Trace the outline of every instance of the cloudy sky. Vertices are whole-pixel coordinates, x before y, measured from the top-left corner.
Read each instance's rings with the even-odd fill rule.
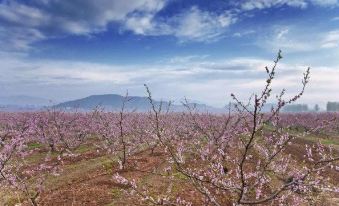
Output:
[[[299,102],[313,104],[318,103],[324,106],[326,101],[339,101],[339,0],[154,0],[0,0],[0,96],[27,95],[46,98],[60,101],[79,98],[93,94],[117,93],[122,95],[128,88],[130,95],[146,95],[142,84],[147,83],[157,98],[170,99],[178,101],[184,97],[216,106],[222,106],[230,100],[230,93],[234,93],[243,99],[262,88],[265,76],[265,65],[270,66],[280,48],[284,57],[278,69],[274,90],[276,92],[285,87],[290,96],[299,89],[303,72],[309,65],[311,68],[311,80],[305,95]]]

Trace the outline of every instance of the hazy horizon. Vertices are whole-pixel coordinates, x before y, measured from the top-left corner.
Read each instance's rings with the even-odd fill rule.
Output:
[[[7,0],[0,0],[0,60],[2,64],[0,68],[0,96],[12,96],[23,95],[49,99],[58,102],[77,99],[96,94],[124,94],[127,89],[132,96],[147,96],[143,83],[148,84],[153,94],[154,98],[179,101],[184,97],[216,107],[220,107],[230,102],[230,93],[235,93],[242,99],[247,99],[252,93],[261,89],[265,80],[265,66],[272,66],[278,51],[282,50],[283,58],[277,69],[277,78],[273,87],[276,94],[283,88],[287,88],[287,96],[297,93],[301,87],[302,76],[307,67],[311,67],[311,77],[304,96],[297,102],[311,105],[318,104],[324,109],[327,101],[339,101],[339,88],[336,83],[339,78],[339,0],[244,0],[240,1],[158,0],[107,0],[89,1],[31,0],[27,1]]]

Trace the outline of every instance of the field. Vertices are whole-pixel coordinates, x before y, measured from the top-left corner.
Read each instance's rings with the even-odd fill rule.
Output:
[[[268,76],[265,86],[260,95],[255,95],[246,103],[231,95],[235,103],[224,114],[214,114],[198,111],[195,105],[186,101],[183,105],[187,111],[178,113],[171,112],[169,104],[155,102],[149,89],[145,84],[150,106],[149,112],[143,114],[128,110],[126,106],[130,99],[127,94],[118,112],[106,112],[98,108],[90,112],[66,112],[52,108],[45,111],[26,113],[0,113],[0,202],[4,205],[178,205],[186,206],[201,205],[338,205],[339,181],[339,113],[302,113],[298,114],[280,113],[283,107],[296,101],[303,95],[305,87],[309,79],[309,69],[305,72],[300,92],[290,99],[284,99],[285,89],[276,98],[276,106],[272,107],[270,112],[261,112],[272,93],[271,83],[274,78],[275,68],[280,58],[280,52],[272,69],[266,68]]]
[[[148,114],[123,112],[115,113],[96,111],[88,113],[68,113],[52,110],[51,111],[31,113],[1,113],[1,160],[0,164],[1,180],[0,199],[1,205],[231,205],[238,202],[244,186],[242,204],[272,205],[338,205],[339,167],[337,159],[339,152],[339,133],[338,114],[332,113],[280,114],[280,120],[263,121],[257,128],[250,147],[246,151],[246,146],[253,134],[251,118],[237,114],[217,115],[188,112],[182,113],[170,113],[157,110]],[[266,114],[260,118],[267,120],[270,115]],[[244,165],[240,165],[245,155]]]

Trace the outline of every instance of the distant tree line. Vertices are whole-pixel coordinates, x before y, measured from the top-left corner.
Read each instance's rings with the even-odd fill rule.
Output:
[[[286,112],[294,113],[307,112],[319,112],[320,110],[320,108],[318,104],[314,105],[314,107],[313,108],[309,108],[307,104],[292,104],[294,105],[289,105],[284,108],[283,111]],[[327,102],[326,109],[327,112],[339,112],[339,102]]]
[[[292,105],[287,105],[284,109],[283,111],[286,112],[308,112],[309,110],[308,105],[306,104],[294,104]]]
[[[327,105],[327,111],[330,112],[338,112],[339,110],[339,102],[328,102]]]

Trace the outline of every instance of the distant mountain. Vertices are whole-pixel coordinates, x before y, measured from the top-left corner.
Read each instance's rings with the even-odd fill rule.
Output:
[[[80,99],[64,102],[56,105],[54,106],[58,108],[75,109],[80,109],[91,110],[97,107],[100,107],[109,110],[119,110],[121,107],[124,100],[124,97],[120,95],[112,94],[106,94],[104,95],[93,95]],[[147,98],[145,97],[134,97],[130,96],[132,97],[128,97],[129,101],[127,102],[126,107],[129,109],[136,107],[139,109],[144,109],[145,107],[149,108],[149,103]]]
[[[57,104],[53,106],[51,101],[43,98],[22,95],[16,96],[0,96],[0,111],[34,111],[41,110],[47,107],[53,107],[62,109],[67,110],[76,110],[89,111],[94,109],[98,107],[107,111],[119,111],[123,102],[125,97],[120,95],[114,94],[106,94],[102,95],[93,95],[83,98],[65,102]],[[146,112],[150,110],[151,106],[147,97],[133,96],[129,96],[129,100],[126,105],[126,110],[131,111],[135,110],[139,112]],[[219,113],[223,113],[228,112],[229,105],[227,105],[223,108],[218,108],[207,105],[200,102],[192,100],[188,100],[191,106],[195,105],[197,111],[202,112]],[[181,100],[180,102],[171,105],[171,111],[177,112],[186,111],[188,110],[180,103],[185,101]],[[267,103],[262,110],[262,112],[271,112],[271,107],[276,105],[271,103]],[[168,101],[163,101],[163,109],[166,110],[167,109]],[[160,105],[160,101],[153,101],[157,106]],[[231,110],[235,111],[234,104],[231,104]],[[284,109],[283,112],[287,112]]]
[[[50,100],[42,98],[29,96],[23,95],[19,95],[15,96],[0,96],[0,104],[3,108],[5,106],[16,107],[38,107],[51,105]]]
[[[78,109],[81,110],[92,110],[98,107],[102,108],[109,111],[118,111],[120,110],[125,97],[120,95],[112,94],[106,94],[102,95],[94,95],[90,96],[80,99],[65,102],[55,105],[56,108],[60,108],[68,110]],[[128,96],[129,101],[126,104],[126,109],[130,111],[135,110],[141,112],[145,112],[150,110],[151,106],[149,101],[147,97],[133,96]],[[214,113],[223,111],[221,109],[208,106],[204,104],[195,104],[197,109],[200,111],[209,111]],[[175,111],[177,112],[187,110],[183,105],[172,104],[171,107],[171,111]],[[168,102],[164,101],[163,104],[165,111],[167,108]],[[160,105],[160,101],[154,101],[155,105]]]

